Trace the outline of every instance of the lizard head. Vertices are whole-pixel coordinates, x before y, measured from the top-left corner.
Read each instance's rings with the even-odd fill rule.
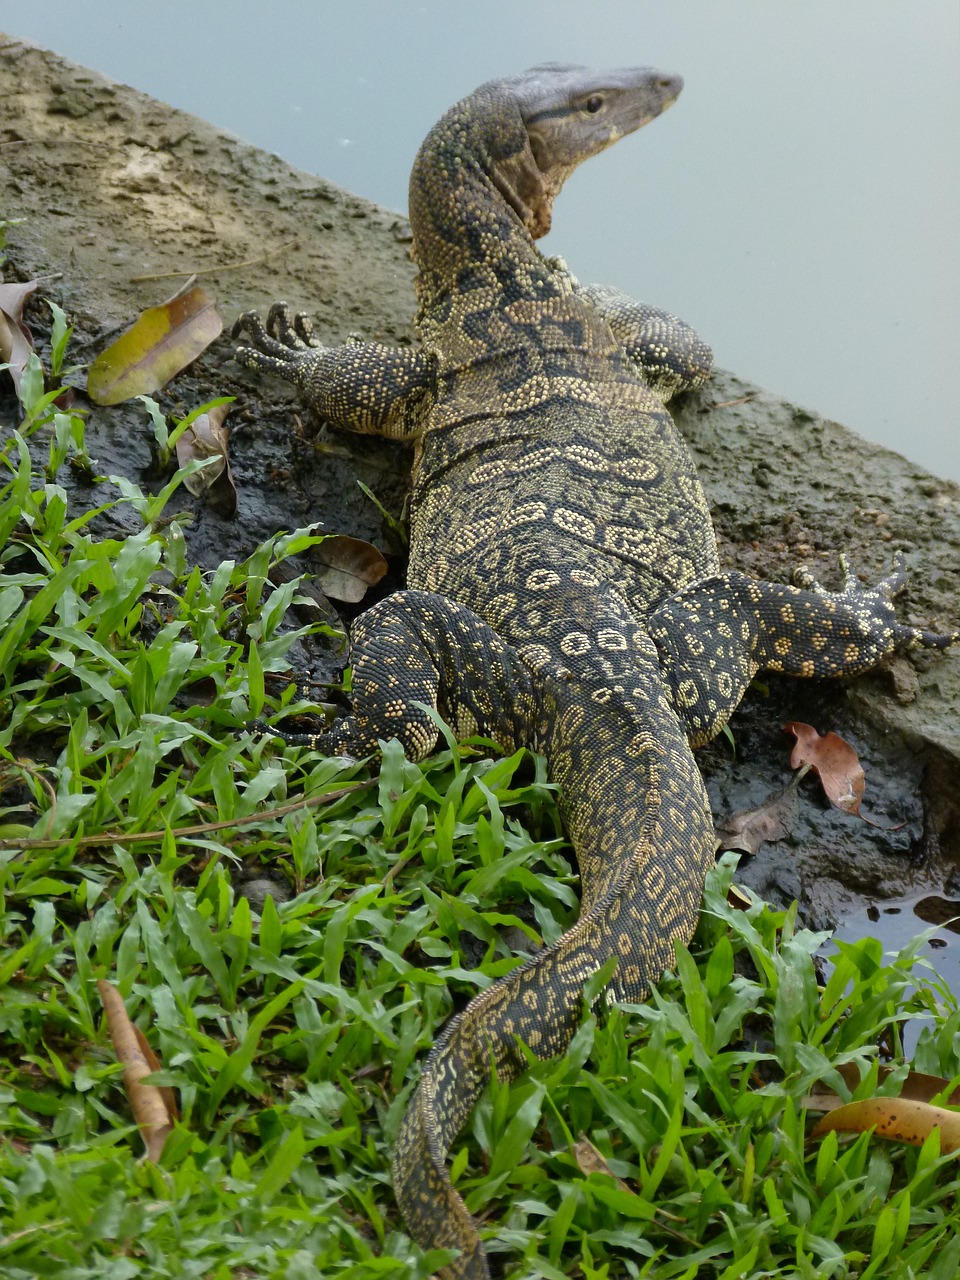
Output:
[[[519,111],[526,142],[517,150],[514,141],[509,154],[498,155],[491,147],[491,178],[535,239],[550,230],[553,201],[574,167],[654,119],[676,100],[683,87],[683,79],[649,68],[628,68],[599,72],[582,66],[552,63],[539,65],[519,75],[493,83],[503,96],[512,99]],[[513,131],[503,131],[504,142]]]
[[[464,262],[471,265],[510,243],[515,232],[536,240],[550,230],[553,201],[575,166],[654,119],[674,101],[683,87],[683,80],[646,67],[603,71],[565,64],[542,64],[515,76],[489,81],[449,109],[427,135],[414,162],[410,185],[410,215],[415,257],[421,269],[418,286],[422,306],[433,290],[446,291]],[[514,258],[525,250],[514,242],[510,251]]]

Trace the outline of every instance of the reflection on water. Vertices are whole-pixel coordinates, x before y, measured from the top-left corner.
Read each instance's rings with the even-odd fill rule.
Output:
[[[851,943],[866,937],[876,937],[881,941],[885,953],[895,953],[910,945],[920,933],[931,932],[918,953],[936,972],[950,991],[960,994],[960,942],[956,935],[960,933],[960,901],[928,892],[912,898],[883,900],[869,905],[845,917],[834,933],[835,940]],[[907,1056],[911,1056],[923,1023],[918,1019],[903,1026],[904,1049]],[[824,948],[825,957],[828,961],[834,945],[830,942]]]
[[[960,933],[960,902],[942,897],[937,894],[920,899],[914,906],[914,913],[922,920],[934,925],[939,925],[955,933]],[[931,944],[940,947],[948,946],[945,940],[932,939]]]
[[[836,929],[835,937],[843,941],[852,941],[869,936],[876,937],[883,943],[885,951],[899,951],[932,926],[936,926],[938,931],[924,944],[936,969],[952,989],[960,991],[960,945],[954,937],[944,935],[960,934],[960,901],[937,894],[926,893],[912,898],[883,900],[869,905],[845,917]]]

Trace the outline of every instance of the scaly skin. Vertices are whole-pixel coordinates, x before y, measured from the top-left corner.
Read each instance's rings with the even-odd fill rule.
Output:
[[[607,289],[582,286],[533,244],[549,227],[552,201],[574,165],[657,116],[680,93],[681,80],[644,69],[605,73],[551,65],[483,86],[449,111],[425,139],[412,172],[410,206],[418,280],[420,351],[360,343],[330,350],[316,343],[307,320],[275,306],[265,329],[254,312],[237,322],[254,341],[237,359],[295,382],[307,402],[336,426],[416,441],[408,590],[383,601],[360,619],[353,636],[355,714],[310,741],[327,753],[373,754],[379,738],[397,737],[411,756],[422,759],[437,743],[436,725],[414,702],[434,706],[460,736],[480,732],[511,750],[522,744],[545,753],[582,873],[582,907],[578,923],[558,942],[477,996],[447,1027],[427,1059],[393,1157],[396,1196],[411,1233],[424,1246],[461,1250],[440,1275],[477,1280],[490,1274],[476,1227],[446,1171],[446,1156],[489,1077],[491,1057],[501,1078],[514,1078],[525,1066],[518,1039],[542,1059],[565,1051],[578,1021],[584,983],[614,957],[613,996],[638,1002],[693,931],[714,841],[707,797],[690,748],[720,731],[758,668],[832,677],[862,671],[899,645],[944,647],[955,640],[900,625],[889,602],[902,573],[866,592],[850,577],[839,595],[760,582],[720,570],[707,505],[685,446],[663,404],[669,393],[704,382],[712,360],[706,346],[678,320]]]

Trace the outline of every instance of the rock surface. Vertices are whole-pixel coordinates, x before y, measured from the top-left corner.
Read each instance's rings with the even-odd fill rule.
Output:
[[[389,342],[412,343],[413,277],[407,220],[268,155],[212,126],[37,48],[0,36],[0,160],[6,199],[0,217],[24,220],[9,232],[7,279],[46,277],[40,292],[63,305],[76,330],[71,357],[87,362],[144,308],[169,298],[192,272],[215,294],[227,329],[240,311],[282,298],[315,315],[320,339],[339,343],[352,331]],[[828,808],[811,780],[805,781],[789,836],[742,863],[741,878],[776,902],[799,897],[807,922],[825,928],[846,914],[870,921],[901,903],[960,896],[960,655],[899,657],[882,670],[841,687],[774,677],[752,690],[732,723],[736,755],[722,738],[700,754],[717,815],[754,806],[787,783],[790,743],[780,726],[799,719],[842,734],[856,746],[867,774],[866,810],[880,829]],[[720,370],[701,394],[686,399],[676,411],[711,501],[724,564],[785,581],[799,562],[831,586],[837,586],[839,551],[870,582],[887,573],[896,550],[906,554],[911,579],[900,614],[911,621],[948,630],[960,623],[960,488],[849,432]],[[224,336],[158,397],[167,412],[183,412],[219,394],[239,397],[228,421],[240,509],[231,520],[183,494],[179,509],[192,508],[188,553],[202,565],[247,555],[264,536],[312,521],[386,545],[381,513],[355,483],[361,479],[394,516],[403,508],[407,454],[391,443],[299,430],[295,400],[284,386],[262,384],[232,363],[230,341]],[[89,411],[87,441],[101,474],[122,473],[150,486],[150,424],[139,403]],[[115,495],[107,483],[91,487],[76,480],[70,500],[86,507]],[[330,671],[336,655],[320,649],[302,654],[304,665]],[[119,507],[102,524],[133,532],[133,514]],[[942,971],[960,979],[956,955],[941,946],[936,955]],[[0,392],[0,417],[15,422],[15,404],[6,386]],[[50,319],[38,301],[29,318],[42,339]],[[395,555],[385,590],[402,582],[402,559]]]

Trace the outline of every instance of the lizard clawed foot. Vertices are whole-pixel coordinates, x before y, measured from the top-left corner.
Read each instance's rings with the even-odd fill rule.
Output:
[[[312,317],[304,312],[296,312],[291,316],[289,305],[281,301],[273,304],[268,313],[266,328],[269,335],[291,350],[317,349],[324,346],[316,336]]]
[[[857,576],[850,569],[846,557],[840,554],[839,563],[844,580],[840,592],[830,592],[805,568],[798,568],[793,575],[794,584],[823,598],[836,601],[853,608],[856,612],[883,622],[888,627],[897,649],[928,648],[945,649],[960,641],[960,631],[941,633],[902,624],[895,618],[892,599],[903,591],[907,582],[905,559],[899,552],[895,559],[893,571],[871,588],[862,587]]]
[[[855,599],[864,592],[856,574],[851,571],[846,555],[841,553],[838,558],[839,567],[843,577],[843,584],[840,592],[832,592],[822,586],[808,568],[801,566],[794,570],[793,581],[796,586],[822,596],[839,596],[849,599]],[[904,588],[906,581],[904,557],[898,553],[892,573],[880,581],[873,590],[880,593],[888,599],[897,594]]]
[[[310,717],[317,719],[321,727],[316,732],[310,733],[286,731],[259,718],[246,722],[238,732],[247,732],[259,738],[278,738],[288,745],[301,746],[320,751],[326,754],[331,754],[326,748],[326,740],[328,736],[329,728],[319,717]]]
[[[306,353],[312,355],[325,349],[315,334],[312,319],[305,313],[299,312],[292,315],[288,304],[282,301],[273,304],[269,310],[265,326],[257,310],[243,312],[235,322],[232,331],[233,338],[245,334],[254,345],[237,347],[234,359],[246,367],[268,372],[295,382],[298,363]]]

